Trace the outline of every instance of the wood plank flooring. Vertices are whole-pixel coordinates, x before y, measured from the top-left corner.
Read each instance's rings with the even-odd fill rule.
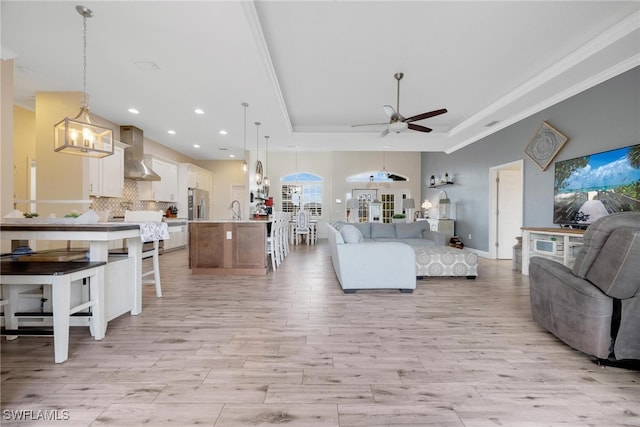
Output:
[[[155,298],[153,286],[144,287],[143,314],[136,316],[124,315],[110,323],[104,341],[93,341],[86,328],[72,328],[68,362],[55,366],[51,337],[24,337],[1,344],[1,425],[68,426],[244,426],[452,426],[640,426],[640,372],[596,365],[590,358],[566,346],[531,321],[528,296],[528,278],[511,270],[511,262],[480,259],[478,280],[448,278],[419,280],[414,294],[403,294],[395,290],[362,291],[347,296],[342,292],[333,271],[326,241],[317,246],[296,246],[278,271],[265,277],[190,276],[186,250],[161,255],[163,298]],[[56,416],[67,420],[16,422],[19,410],[32,410],[31,417]]]

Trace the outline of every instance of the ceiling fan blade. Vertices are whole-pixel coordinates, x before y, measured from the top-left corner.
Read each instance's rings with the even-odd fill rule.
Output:
[[[436,110],[429,112],[424,113],[410,117],[402,121],[408,122],[410,122],[419,121],[428,118],[447,113],[447,109],[438,109],[440,110]]]
[[[386,114],[391,118],[395,115],[397,115],[398,114],[394,108],[395,107],[393,107],[389,105],[384,105],[383,108]]]
[[[408,129],[409,129],[422,132],[431,132],[432,130],[432,129],[427,127],[418,125],[411,123],[408,124]]]
[[[382,123],[377,123],[359,124],[355,124],[350,126],[353,127],[368,126],[372,126],[379,125],[377,126],[384,125],[388,125],[388,123],[386,122]]]
[[[388,128],[384,130],[379,136],[379,138],[382,138],[389,134],[389,130]]]

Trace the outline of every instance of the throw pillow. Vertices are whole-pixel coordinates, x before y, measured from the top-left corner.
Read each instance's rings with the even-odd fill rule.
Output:
[[[343,239],[345,243],[349,244],[350,243],[359,243],[363,241],[363,236],[359,229],[353,225],[349,224],[343,227],[340,231]]]

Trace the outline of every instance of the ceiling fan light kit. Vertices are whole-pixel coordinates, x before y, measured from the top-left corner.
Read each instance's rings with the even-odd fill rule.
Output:
[[[397,81],[397,91],[396,108],[390,105],[384,105],[383,108],[385,112],[389,117],[389,122],[386,129],[378,136],[382,138],[392,132],[398,134],[407,130],[408,129],[421,132],[432,132],[431,128],[413,123],[414,122],[437,116],[442,114],[447,113],[447,109],[439,109],[423,113],[406,118],[399,113],[400,91],[400,82],[405,73],[399,72],[394,74],[394,77]],[[385,123],[375,123],[373,124],[368,124],[352,125],[352,127],[360,126],[379,125]]]

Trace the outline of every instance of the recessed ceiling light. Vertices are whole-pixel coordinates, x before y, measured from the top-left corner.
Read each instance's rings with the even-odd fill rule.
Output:
[[[499,121],[498,120],[494,120],[490,122],[486,124],[485,123],[485,127],[491,127],[499,123]]]
[[[200,148],[200,145],[196,144],[194,144],[193,147],[196,148]]]
[[[223,129],[224,130],[221,130],[220,129],[219,134],[223,135],[227,135],[228,133],[227,131]]]
[[[229,149],[225,147],[221,147],[217,149],[221,150],[219,151],[226,151]]]
[[[168,130],[167,133],[173,135],[177,134],[176,133],[176,131],[174,130]]]
[[[204,114],[204,111],[202,109],[198,108],[194,110],[195,113],[200,115]]]
[[[229,156],[230,158],[234,158],[237,157],[233,154],[230,154]]]
[[[129,108],[128,111],[129,112],[133,114],[139,114],[139,111],[137,109],[133,108]]]

